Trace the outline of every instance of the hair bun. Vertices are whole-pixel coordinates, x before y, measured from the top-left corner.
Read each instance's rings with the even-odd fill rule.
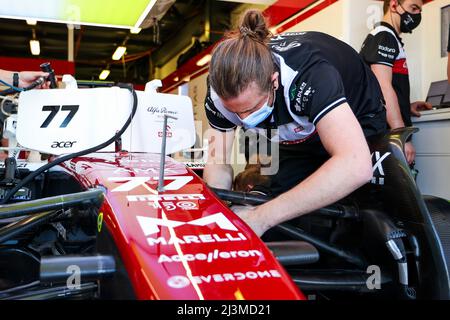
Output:
[[[224,99],[235,98],[248,88],[250,84],[255,83],[260,92],[272,92],[272,77],[275,71],[275,67],[272,53],[268,46],[268,42],[270,33],[267,27],[266,21],[260,11],[252,10],[243,14],[239,26],[232,31],[226,34],[224,41],[219,42],[213,50],[209,69],[209,80],[210,86],[214,89],[218,96]]]
[[[266,20],[261,11],[257,10],[248,10],[244,14],[240,24],[239,31],[242,38],[247,36],[261,42],[266,43],[270,38],[272,34],[268,29]]]
[[[248,36],[257,39],[255,40],[259,40],[256,32],[252,30],[247,27],[243,26],[240,26],[239,29],[241,36],[244,37]]]

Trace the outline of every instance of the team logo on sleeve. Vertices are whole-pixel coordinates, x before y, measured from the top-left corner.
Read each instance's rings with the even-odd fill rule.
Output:
[[[303,114],[305,110],[306,106],[310,101],[315,93],[315,89],[314,89],[305,82],[302,82],[302,83],[298,89],[298,90],[294,103],[294,109],[293,111],[299,114]]]
[[[396,58],[395,53],[396,53],[396,49],[385,46],[379,45],[378,48],[378,54],[383,57],[389,59],[393,60]]]
[[[272,48],[273,49],[280,52],[284,52],[294,48],[296,47],[300,47],[301,45],[302,44],[296,41],[295,41],[288,43],[285,41],[271,46]]]

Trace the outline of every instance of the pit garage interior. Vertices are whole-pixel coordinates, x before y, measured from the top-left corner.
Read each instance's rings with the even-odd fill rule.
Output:
[[[402,184],[388,185],[388,194],[376,199],[394,202],[398,192],[401,205],[421,222],[409,221],[397,206],[392,215],[346,203],[318,210],[320,216],[297,228],[281,225],[273,236],[259,237],[223,203],[260,205],[267,202],[245,186],[234,194],[208,189],[202,179],[209,152],[208,133],[210,125],[204,108],[212,51],[238,23],[242,14],[251,9],[260,10],[267,19],[270,32],[276,37],[285,33],[322,32],[343,41],[359,53],[367,35],[383,17],[383,0],[194,0],[84,1],[18,1],[0,0],[0,72],[46,71],[54,75],[57,89],[14,91],[12,80],[6,77],[0,85],[2,135],[0,180],[0,299],[92,298],[121,299],[305,299],[340,298],[341,293],[372,298],[370,290],[365,288],[368,262],[378,258],[362,259],[359,251],[347,250],[347,237],[333,246],[322,233],[339,225],[375,225],[387,216],[386,226],[378,226],[405,240],[405,256],[387,263],[389,276],[380,280],[388,289],[385,297],[416,299],[450,299],[449,267],[450,261],[450,212],[445,206],[450,200],[450,82],[448,78],[449,0],[415,1],[422,3],[421,24],[413,32],[401,34],[407,56],[411,101],[427,101],[431,107],[412,119],[412,126],[420,130],[411,135],[416,154],[414,166],[396,165],[382,167],[383,153],[373,151],[373,177],[370,183],[382,188],[388,172],[409,186],[401,193]],[[14,195],[10,192],[36,170],[69,154],[60,148],[77,151],[75,140],[86,139],[86,146],[93,147],[117,133],[122,126],[111,127],[120,102],[131,101],[123,84],[131,84],[152,115],[166,112],[162,105],[170,102],[162,95],[153,99],[151,95],[163,94],[188,109],[175,112],[193,122],[187,125],[195,142],[179,150],[170,146],[174,118],[170,113],[151,124],[139,122],[149,132],[137,138],[140,128],[108,142],[99,157],[86,155],[67,160],[28,181]],[[114,90],[95,99],[97,105],[106,105],[84,120],[83,138],[71,139],[64,135],[45,138],[45,132],[15,128],[22,121],[31,125],[33,118],[20,113],[21,103],[31,105],[42,92],[61,91],[59,95],[36,107],[41,112],[76,111],[64,90]],[[246,144],[241,134],[235,134],[231,161],[234,179],[251,175],[245,155]],[[65,285],[67,266],[82,265],[82,284]],[[153,211],[146,216],[141,206],[133,221],[126,216],[131,207],[145,204]],[[20,142],[38,140],[51,142],[49,151]],[[403,147],[393,142],[403,138],[401,133],[390,140],[389,154],[393,155]],[[167,138],[170,152],[164,163],[159,156]],[[242,262],[247,271],[234,270],[233,257]],[[108,166],[115,166],[114,176],[105,175]],[[47,197],[63,206],[44,204]],[[126,156],[127,147],[137,150],[135,155]],[[132,188],[142,189],[143,194],[133,195]],[[79,219],[80,224],[66,223],[67,219]],[[225,220],[202,220],[219,215]],[[181,179],[176,178],[180,171],[188,170]],[[413,271],[404,273],[406,261]],[[414,247],[422,250],[420,255],[414,256]],[[380,243],[397,240],[381,237]],[[308,269],[309,264],[319,268],[317,272]],[[56,104],[58,109],[39,109]],[[369,220],[361,222],[361,215],[367,214]],[[39,131],[49,124],[36,124]],[[388,259],[389,249],[379,259]],[[121,191],[126,202],[116,197]],[[88,131],[93,120],[97,128]],[[399,282],[401,289],[389,284]],[[244,280],[236,281],[238,272]],[[141,151],[137,144],[146,145]],[[94,223],[93,232],[88,225]]]

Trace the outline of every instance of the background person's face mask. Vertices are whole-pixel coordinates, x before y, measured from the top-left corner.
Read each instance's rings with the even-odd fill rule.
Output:
[[[405,10],[401,4],[399,4],[401,8],[406,12],[402,13],[404,14],[396,13],[400,15],[400,31],[403,33],[412,33],[412,29],[413,30],[418,27],[421,21],[421,13],[413,14]]]
[[[269,96],[263,107],[252,113],[243,119],[238,116],[238,117],[246,129],[247,128],[253,128],[265,120],[271,115],[273,111],[273,106],[275,101],[275,97],[274,95],[274,100],[271,107],[270,105],[269,107],[270,94]]]

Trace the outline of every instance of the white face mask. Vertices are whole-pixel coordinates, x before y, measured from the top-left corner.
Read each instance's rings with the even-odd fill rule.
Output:
[[[268,98],[263,107],[252,113],[243,119],[238,116],[245,128],[253,128],[265,120],[272,114],[274,107],[273,108],[275,101],[275,94],[273,100],[274,100],[271,106],[269,106],[269,102],[270,96]]]

